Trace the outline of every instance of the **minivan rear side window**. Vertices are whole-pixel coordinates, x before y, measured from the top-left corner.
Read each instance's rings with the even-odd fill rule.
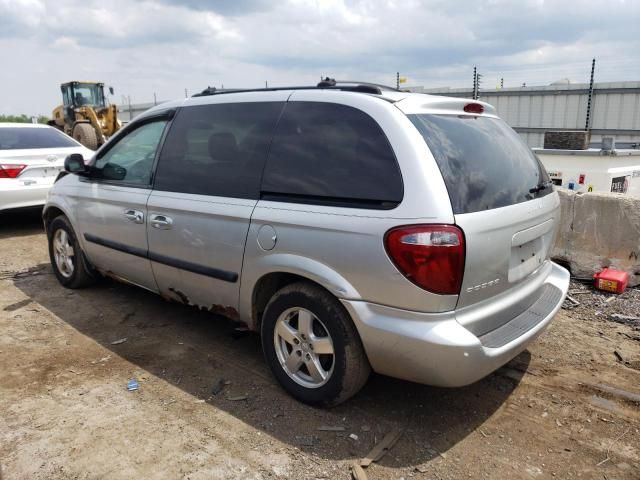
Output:
[[[462,115],[410,114],[409,118],[423,136],[439,167],[448,190],[454,214],[462,214],[508,206],[544,196],[552,192],[553,188],[545,169],[531,150],[505,122],[497,118],[477,116]]]
[[[344,206],[359,208],[393,208],[402,200],[403,194],[402,178],[395,156],[387,138],[375,120],[362,111],[346,105],[316,102],[290,102],[286,106],[277,128],[265,170],[262,186],[262,198],[270,200]]]
[[[155,190],[240,198],[258,199],[260,180],[275,126],[283,107],[283,102],[242,102],[183,107],[178,112],[172,123],[160,155],[154,186]]]

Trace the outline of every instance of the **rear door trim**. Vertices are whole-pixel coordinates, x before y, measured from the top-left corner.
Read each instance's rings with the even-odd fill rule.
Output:
[[[109,240],[101,238],[91,234],[85,233],[84,237],[86,241],[139,257],[146,258],[152,261],[183,270],[228,282],[235,283],[238,279],[238,273],[204,266],[154,253]]]
[[[149,252],[148,256],[150,260],[159,263],[183,270],[217,279],[231,283],[235,283],[238,279],[238,274],[234,272],[208,267],[162,255],[151,252]]]
[[[148,251],[110,240],[106,239],[87,233],[85,233],[84,236],[85,240],[92,243],[119,251],[139,257],[144,258],[148,258]]]

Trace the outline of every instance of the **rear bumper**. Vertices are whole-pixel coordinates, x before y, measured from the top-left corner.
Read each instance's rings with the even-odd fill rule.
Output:
[[[360,301],[342,300],[354,320],[373,370],[379,373],[415,382],[446,387],[464,386],[479,380],[506,363],[525,349],[545,329],[562,305],[569,287],[569,274],[564,268],[552,263],[549,272],[540,285],[537,300],[528,308],[497,329],[480,336],[475,335],[457,320],[455,311],[436,314],[412,312]]]
[[[24,185],[24,183],[16,179],[0,179],[0,211],[10,209],[45,205],[48,192],[53,184],[54,177],[50,182],[43,182],[30,185]]]

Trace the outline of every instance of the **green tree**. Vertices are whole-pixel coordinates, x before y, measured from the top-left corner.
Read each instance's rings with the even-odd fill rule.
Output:
[[[0,115],[0,122],[21,123],[31,123],[31,117],[24,114],[19,115]],[[37,117],[37,123],[46,124],[49,120],[48,116],[41,115]]]

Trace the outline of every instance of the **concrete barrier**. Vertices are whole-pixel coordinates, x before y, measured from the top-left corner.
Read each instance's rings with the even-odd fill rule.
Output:
[[[629,286],[640,285],[640,198],[627,196],[622,194],[600,193],[577,193],[564,189],[558,189],[562,209],[561,226],[552,253],[552,258],[568,266],[573,276],[590,278],[605,266],[626,271],[629,275]]]

